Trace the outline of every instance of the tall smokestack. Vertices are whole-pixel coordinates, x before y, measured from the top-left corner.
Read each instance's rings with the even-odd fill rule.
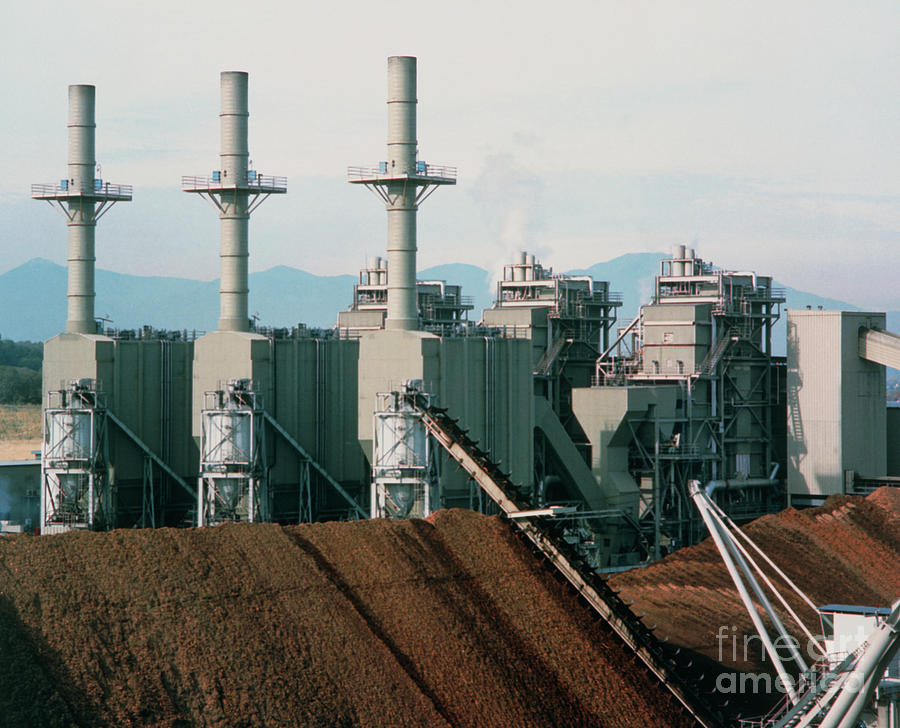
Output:
[[[417,206],[414,193],[410,195],[403,194],[403,181],[389,182],[388,223],[388,292],[386,328],[413,330],[418,327],[418,315],[416,289],[416,254],[417,250],[416,219]],[[416,174],[416,125],[416,58],[395,56],[388,59],[388,138],[387,142],[388,172],[396,174]]]
[[[66,219],[69,233],[68,264],[68,304],[66,333],[97,334],[94,310],[95,231],[97,221],[116,201],[130,201],[132,197],[132,186],[107,184],[96,176],[95,131],[95,87],[91,85],[70,85],[68,89],[68,177],[57,184],[32,184],[32,198],[46,200],[52,205],[56,203]]]
[[[220,316],[218,326],[219,331],[249,331],[248,284],[248,231],[249,227],[248,194],[239,189],[246,187],[249,160],[248,143],[248,74],[244,72],[221,72],[221,149],[220,160],[222,181],[236,184],[231,204],[220,208],[221,232],[220,263]]]
[[[68,300],[67,333],[96,333],[94,310],[95,294],[94,283],[96,222],[93,205],[82,206],[81,198],[69,201]],[[91,85],[70,85],[69,90],[68,152],[68,172],[70,184],[83,191],[93,191],[96,164],[95,145],[95,87]]]
[[[416,286],[416,214],[418,205],[439,185],[456,183],[456,168],[436,167],[417,160],[416,116],[416,89],[417,79],[416,58],[405,56],[388,57],[388,89],[387,100],[388,118],[387,161],[374,168],[351,167],[347,170],[351,183],[363,184],[377,194],[385,203],[388,215],[388,292],[386,329],[414,330],[418,328],[418,316]]]
[[[220,267],[220,312],[218,330],[245,332],[250,330],[248,295],[248,235],[250,214],[271,194],[286,193],[288,181],[283,177],[265,177],[249,169],[248,132],[248,76],[247,72],[227,71],[221,73],[221,103],[220,124],[221,134],[220,169],[213,172],[210,177],[182,177],[183,191],[197,193],[207,198],[218,209],[221,222]]]

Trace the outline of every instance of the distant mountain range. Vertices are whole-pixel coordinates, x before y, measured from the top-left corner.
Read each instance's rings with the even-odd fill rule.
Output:
[[[109,319],[109,325],[120,330],[148,325],[161,329],[214,331],[218,316],[218,281],[200,281],[183,278],[133,276],[97,269],[95,285],[97,293],[95,308],[97,316]],[[319,276],[284,265],[249,275],[251,315],[258,315],[261,325],[286,328],[301,322],[311,327],[329,328],[336,323],[337,313],[350,305],[355,275]],[[45,259],[36,258],[0,276],[0,337],[19,341],[44,340],[64,330],[66,315],[66,267]],[[612,282],[611,289],[622,293],[623,305],[619,310],[619,322],[629,322],[653,293],[653,279],[659,270],[659,261],[668,256],[662,253],[633,253],[570,272]],[[469,317],[477,321],[482,310],[492,304],[495,284],[489,271],[469,264],[446,264],[419,271],[419,280],[443,280],[463,286],[463,294],[472,297],[476,308]],[[860,310],[853,304],[808,293],[775,283],[776,287],[785,288],[788,308],[821,307],[831,309]],[[784,316],[773,331],[775,354],[784,354]],[[900,326],[900,312],[888,312],[888,328],[896,332]]]

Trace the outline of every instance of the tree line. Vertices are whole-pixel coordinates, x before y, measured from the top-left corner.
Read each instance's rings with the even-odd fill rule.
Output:
[[[16,342],[0,338],[0,404],[40,404],[42,395],[42,368],[43,344],[39,342]]]

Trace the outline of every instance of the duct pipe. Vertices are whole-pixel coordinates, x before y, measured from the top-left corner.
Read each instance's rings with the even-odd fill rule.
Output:
[[[69,238],[68,261],[68,305],[66,331],[70,333],[95,334],[97,329],[94,314],[95,231],[96,227],[95,204],[90,200],[86,200],[80,195],[92,195],[96,165],[95,152],[95,87],[91,85],[70,85],[69,91],[68,148],[68,171],[70,188],[80,196],[68,202],[68,230]]]
[[[388,306],[385,326],[390,329],[415,330],[418,326],[416,291],[416,186],[398,178],[388,184]],[[415,175],[417,142],[416,135],[416,61],[415,57],[393,56],[388,58],[388,139],[387,143],[388,171],[391,176]]]
[[[768,478],[751,478],[728,480],[710,480],[705,487],[706,496],[711,497],[716,490],[724,488],[729,489],[741,489],[747,487],[761,486],[774,484],[779,467],[779,463],[774,463],[770,474]]]
[[[672,270],[671,275],[677,277],[681,277],[685,275],[685,266],[684,262],[685,254],[685,245],[673,245],[671,250],[672,256]]]
[[[221,268],[220,291],[220,315],[218,327],[220,331],[249,331],[248,282],[248,233],[249,225],[248,194],[246,190],[249,155],[248,148],[248,76],[247,72],[227,71],[221,73],[221,148],[220,161],[223,186],[235,186],[234,193],[223,193],[220,210],[221,232],[220,262]]]
[[[685,253],[684,276],[692,276],[695,272],[695,249],[691,248],[685,248]]]
[[[746,276],[751,278],[751,283],[754,293],[757,289],[757,274],[752,271],[730,271],[724,274],[729,277],[740,276]]]
[[[517,253],[515,260],[515,264],[513,270],[513,281],[525,281],[525,269],[524,267],[527,263],[527,254],[524,250]]]

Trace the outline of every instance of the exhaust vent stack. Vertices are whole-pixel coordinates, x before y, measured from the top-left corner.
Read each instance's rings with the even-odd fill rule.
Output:
[[[71,85],[68,90],[69,102],[68,133],[68,176],[57,184],[34,184],[31,188],[31,198],[55,203],[66,219],[69,233],[68,268],[68,304],[66,333],[95,334],[97,329],[94,313],[95,232],[97,220],[117,201],[131,201],[133,188],[128,185],[114,185],[102,180],[96,160],[95,147],[95,87],[91,85]]]
[[[350,167],[348,171],[349,183],[364,184],[384,201],[388,213],[387,304],[386,328],[406,330],[418,329],[416,281],[416,214],[418,205],[440,185],[456,184],[457,168],[427,164],[417,159],[416,118],[416,58],[405,56],[388,57],[388,128],[387,159],[374,167]]]
[[[218,210],[221,223],[220,269],[220,313],[218,331],[250,331],[248,296],[248,234],[250,214],[271,194],[284,194],[287,190],[287,179],[283,177],[264,176],[249,168],[248,133],[248,76],[247,72],[227,71],[221,73],[221,140],[220,169],[213,171],[210,176],[187,176],[182,178],[182,191],[201,194]]]

